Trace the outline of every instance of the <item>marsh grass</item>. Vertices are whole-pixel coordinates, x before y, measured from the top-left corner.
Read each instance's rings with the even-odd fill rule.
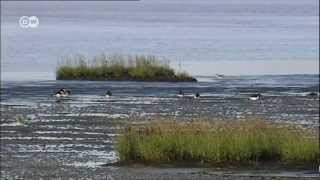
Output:
[[[153,56],[138,55],[134,56],[113,55],[107,56],[103,54],[92,59],[88,59],[84,56],[80,55],[70,57],[66,57],[60,62],[56,71],[56,79],[59,80],[114,80],[118,81],[123,80],[146,81],[172,81],[176,82],[181,81],[196,81],[196,79],[192,77],[185,72],[177,72],[169,66],[169,60],[161,60]]]
[[[268,124],[261,120],[257,121],[233,122],[217,122],[213,123],[203,122],[193,122],[189,123],[172,121],[160,122],[154,122],[141,126],[133,125],[128,127],[119,138],[117,147],[121,162],[169,163],[176,162],[203,162],[211,164],[246,163],[253,163],[267,161],[280,161],[286,163],[311,163],[319,161],[319,145],[316,136],[307,130],[288,125]]]

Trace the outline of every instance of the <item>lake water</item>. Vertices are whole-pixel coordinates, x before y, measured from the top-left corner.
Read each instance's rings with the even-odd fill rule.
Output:
[[[172,65],[178,69],[185,70],[194,75],[213,75],[217,73],[236,75],[242,74],[318,74],[319,46],[319,12],[317,0],[274,0],[266,1],[244,0],[240,1],[185,0],[181,1],[173,0],[143,0],[131,2],[1,2],[2,21],[1,32],[1,67],[2,79],[19,80],[43,79],[44,80],[55,79],[54,71],[58,60],[64,56],[80,53],[91,57],[100,53],[143,54],[151,54],[171,59]],[[39,27],[23,29],[19,25],[20,16],[38,16],[40,23]]]

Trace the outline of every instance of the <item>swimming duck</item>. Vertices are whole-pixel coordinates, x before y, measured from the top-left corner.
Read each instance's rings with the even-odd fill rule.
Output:
[[[221,74],[217,74],[215,75],[217,79],[218,77],[220,79],[225,77],[225,75]]]
[[[57,97],[62,97],[63,91],[64,93],[63,89],[60,89],[60,90],[56,92],[54,96]]]
[[[313,98],[314,98],[318,96],[318,93],[314,92],[311,92],[306,95]]]
[[[71,91],[70,90],[66,90],[63,96],[64,97],[66,97],[70,95],[71,93]]]
[[[262,95],[259,93],[257,94],[251,95],[249,98],[249,100],[259,100],[260,99]]]
[[[200,98],[200,93],[198,91],[194,96],[194,98]]]
[[[107,97],[111,97],[112,95],[111,91],[109,90],[107,91],[105,96]]]
[[[61,89],[57,92],[56,92],[54,96],[57,97],[66,97],[70,95],[71,93],[71,91],[69,90],[65,90],[67,89],[63,88]]]
[[[184,97],[184,94],[182,90],[179,90],[179,92],[177,96],[181,98]]]

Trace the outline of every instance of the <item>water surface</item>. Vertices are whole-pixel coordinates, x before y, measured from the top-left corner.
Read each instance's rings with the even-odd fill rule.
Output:
[[[126,168],[105,169],[99,165],[117,161],[118,157],[115,149],[116,139],[123,128],[132,121],[147,122],[151,119],[175,119],[179,121],[187,121],[195,119],[202,119],[210,121],[223,120],[233,121],[244,119],[263,119],[269,122],[280,123],[289,123],[316,130],[319,124],[319,97],[308,97],[308,93],[318,91],[319,86],[318,81],[319,75],[287,75],[285,76],[228,76],[223,78],[211,77],[199,77],[200,82],[196,83],[118,82],[72,81],[2,81],[1,108],[1,171],[9,177],[14,175],[36,177],[41,176],[41,173],[52,176],[75,177],[88,177],[95,178],[100,177],[99,173],[121,173]],[[54,92],[63,87],[72,90],[72,96],[62,99],[57,99],[52,96]],[[201,97],[197,99],[187,97],[183,98],[176,97],[179,90],[183,90],[186,95],[192,95],[196,92],[200,93]],[[258,92],[263,94],[262,99],[258,101],[251,101],[247,98],[252,94]],[[110,99],[104,96],[106,90],[111,90],[113,95]],[[296,176],[301,176],[302,171],[290,172]],[[128,176],[140,174],[136,171],[131,170]],[[73,176],[72,172],[82,171]],[[158,173],[167,171],[153,170]],[[311,174],[304,174],[305,178]]]
[[[1,2],[2,21],[1,32],[1,58],[3,79],[19,80],[38,79],[51,80],[55,78],[54,73],[57,62],[63,56],[80,53],[91,57],[100,53],[143,54],[151,54],[171,59],[173,66],[180,70],[186,70],[195,75],[213,75],[217,73],[232,74],[313,74],[318,73],[319,45],[319,0],[278,0],[262,1],[246,0],[238,1],[186,0],[182,1],[172,0],[143,0],[135,2],[18,2]],[[39,27],[34,29],[24,29],[19,27],[18,21],[20,16],[29,16],[36,15],[40,21]]]

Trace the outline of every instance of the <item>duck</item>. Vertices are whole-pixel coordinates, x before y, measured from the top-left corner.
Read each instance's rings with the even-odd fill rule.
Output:
[[[225,77],[225,75],[221,74],[216,74],[215,77],[220,79]]]
[[[110,90],[107,91],[105,96],[109,98],[110,96],[111,98],[112,94]]]
[[[182,90],[179,90],[179,93],[176,95],[180,98],[184,97],[184,94]]]
[[[194,98],[197,99],[195,98],[200,98],[200,93],[198,91],[196,94],[195,92]]]
[[[253,101],[258,100],[260,99],[262,95],[259,93],[257,94],[251,95],[249,98],[249,100],[255,100]]]
[[[65,97],[69,96],[71,93],[71,91],[70,90],[66,90],[62,96]]]
[[[57,97],[66,97],[70,95],[71,93],[71,91],[69,90],[65,90],[67,89],[64,88],[60,89],[60,90],[56,92],[54,96]]]
[[[63,93],[64,93],[64,89],[61,89],[55,93],[54,96],[57,97],[62,97]]]
[[[310,97],[314,98],[318,96],[319,94],[315,92],[311,92],[306,95],[309,97]]]

